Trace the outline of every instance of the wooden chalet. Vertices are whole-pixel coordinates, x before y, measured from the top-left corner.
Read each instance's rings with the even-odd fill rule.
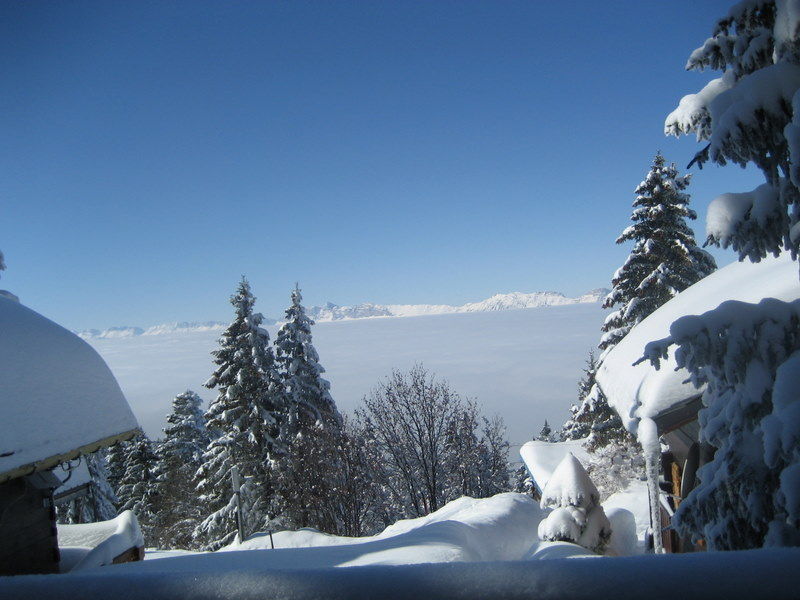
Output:
[[[53,490],[63,483],[52,472],[58,465],[136,435],[138,424],[115,378],[101,357],[84,341],[74,334],[23,305],[11,294],[0,291],[0,575],[58,572],[60,559],[54,508]]]

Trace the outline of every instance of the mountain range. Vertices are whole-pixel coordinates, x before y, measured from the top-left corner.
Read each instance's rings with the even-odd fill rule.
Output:
[[[406,317],[461,313],[503,311],[575,304],[598,303],[609,293],[609,289],[599,288],[577,297],[568,297],[561,293],[549,291],[528,293],[515,292],[494,295],[482,301],[458,305],[400,304],[385,305],[370,303],[365,303],[349,306],[341,306],[330,302],[323,306],[314,306],[307,309],[308,315],[317,322],[324,322],[381,317]],[[91,329],[74,332],[84,339],[103,339],[158,335],[188,332],[223,330],[229,323],[216,321],[203,322],[177,322],[158,325],[147,328],[128,326],[113,327],[103,330]],[[275,319],[264,318],[264,325],[272,325],[279,322]]]

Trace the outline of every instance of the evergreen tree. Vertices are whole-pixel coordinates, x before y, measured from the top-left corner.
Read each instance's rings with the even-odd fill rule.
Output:
[[[210,442],[210,438],[201,407],[202,399],[190,389],[174,398],[171,412],[167,419],[168,424],[164,429],[165,437],[158,447],[158,463],[156,471],[160,496],[165,500],[161,505],[160,521],[161,527],[160,547],[168,548],[187,548],[194,547],[192,534],[202,516],[197,502],[194,478],[201,466],[204,452]]]
[[[686,223],[687,219],[696,219],[696,213],[688,207],[689,195],[684,192],[690,181],[690,175],[679,176],[674,164],[666,165],[664,157],[658,152],[646,177],[635,190],[636,198],[631,219],[634,223],[624,230],[617,240],[618,244],[631,241],[635,244],[628,258],[612,279],[613,288],[603,304],[604,308],[619,307],[606,320],[602,328],[604,332],[599,345],[601,349],[608,350],[619,342],[630,329],[675,295],[717,269],[713,257],[696,245],[693,232]]]
[[[236,512],[231,490],[231,467],[237,466],[242,476],[241,492],[246,534],[264,526],[270,509],[269,502],[273,494],[270,478],[271,461],[287,450],[281,435],[281,426],[286,406],[267,331],[260,327],[263,315],[252,312],[255,300],[246,279],[242,278],[236,293],[230,298],[235,310],[235,319],[221,336],[219,349],[212,352],[217,369],[205,385],[218,390],[218,396],[211,404],[206,414],[206,420],[212,439],[203,457],[203,464],[198,476],[198,489],[207,516],[195,529],[195,540],[211,550],[232,542],[237,533]]]
[[[546,419],[544,424],[539,434],[536,439],[540,441],[550,442],[554,441],[551,429]]]
[[[713,459],[698,471],[699,484],[676,511],[676,525],[680,531],[705,540],[711,549],[738,549],[770,545],[800,545],[800,504],[796,501],[800,456],[798,449],[798,332],[800,325],[797,302],[783,302],[767,298],[757,305],[727,302],[716,309],[672,327],[670,337],[648,346],[648,357],[657,363],[675,343],[677,363],[689,371],[695,384],[706,384],[700,416],[700,438],[717,448]],[[666,134],[694,134],[708,144],[692,160],[701,166],[708,161],[722,165],[732,162],[743,167],[752,164],[762,171],[766,182],[753,191],[719,196],[709,206],[707,221],[708,242],[735,249],[741,260],[757,261],[787,249],[797,259],[800,212],[800,95],[796,79],[800,68],[800,18],[793,3],[763,0],[737,3],[716,24],[712,36],[690,55],[687,69],[719,69],[723,75],[709,82],[701,92],[684,97],[665,123]]]
[[[592,415],[593,411],[589,400],[590,394],[595,387],[595,380],[598,364],[593,350],[590,351],[586,362],[586,366],[583,370],[584,375],[578,384],[578,402],[570,407],[570,418],[562,425],[561,436],[563,440],[572,440],[585,438],[591,434]]]
[[[324,369],[319,363],[319,357],[313,345],[311,331],[314,321],[308,317],[302,304],[301,290],[297,286],[291,293],[291,305],[285,312],[285,322],[278,332],[276,338],[276,360],[280,369],[290,408],[290,420],[289,427],[292,433],[297,433],[309,424],[320,420],[325,426],[332,426],[338,429],[341,425],[341,419],[329,391],[329,382],[322,377]]]
[[[109,447],[106,451],[105,459],[106,473],[106,479],[112,491],[116,492],[119,488],[121,480],[125,472],[125,446],[131,442],[117,442]],[[118,499],[115,504],[118,508],[120,505]]]
[[[116,492],[120,506],[120,511],[131,510],[136,515],[142,530],[146,543],[155,543],[158,533],[158,524],[159,502],[155,471],[157,457],[153,449],[151,440],[141,432],[138,436],[124,445],[124,473],[119,482],[119,486]]]

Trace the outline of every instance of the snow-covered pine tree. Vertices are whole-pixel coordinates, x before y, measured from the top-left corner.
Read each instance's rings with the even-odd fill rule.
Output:
[[[546,419],[544,424],[539,434],[536,439],[540,441],[550,442],[554,442],[554,437],[552,431]]]
[[[157,448],[158,460],[156,471],[160,496],[164,499],[159,517],[161,525],[161,535],[160,546],[167,548],[194,548],[192,534],[202,516],[198,504],[194,478],[202,463],[202,457],[211,440],[201,406],[202,400],[195,392],[188,390],[173,398],[172,410],[167,419],[168,425],[163,429],[165,436]]]
[[[538,531],[539,537],[546,541],[565,541],[577,544],[602,555],[611,536],[611,526],[600,503],[600,494],[582,465],[570,452],[559,464],[545,485],[540,503],[541,507],[554,509],[539,523]]]
[[[624,230],[617,240],[618,244],[630,241],[635,243],[628,258],[612,279],[612,290],[603,303],[604,308],[619,307],[607,317],[602,327],[603,334],[599,346],[603,350],[608,350],[617,344],[630,329],[671,298],[715,270],[716,266],[713,257],[696,245],[693,233],[686,221],[696,219],[696,213],[688,207],[690,195],[685,192],[690,180],[690,175],[680,176],[674,164],[667,165],[663,156],[657,153],[648,174],[635,190],[636,197],[631,218],[633,224]]]
[[[118,442],[112,445],[106,450],[105,459],[106,472],[107,474],[106,479],[115,496],[120,484],[120,482],[125,472],[125,449],[126,445],[132,442]],[[120,505],[118,499],[116,505],[118,509]]]
[[[646,356],[656,363],[675,344],[677,362],[687,368],[695,381],[707,383],[700,415],[700,437],[717,447],[715,458],[698,472],[699,485],[681,504],[675,518],[679,530],[705,540],[714,549],[735,549],[766,545],[800,545],[800,509],[797,502],[800,477],[798,445],[798,321],[796,304],[767,299],[756,305],[726,303],[700,317],[685,318],[673,324],[670,337],[648,347]],[[800,16],[793,2],[761,0],[736,3],[715,26],[711,37],[689,56],[688,70],[720,69],[722,75],[708,83],[699,93],[685,96],[665,121],[665,134],[679,135],[693,133],[708,144],[692,160],[701,166],[709,161],[722,165],[732,162],[743,167],[751,163],[761,170],[767,182],[750,192],[722,194],[709,205],[707,220],[708,242],[736,250],[741,260],[757,261],[785,250],[797,258],[800,209]]]
[[[585,438],[591,433],[591,425],[593,420],[594,406],[589,402],[590,394],[595,387],[595,379],[598,366],[594,350],[590,350],[586,362],[586,366],[583,370],[584,375],[578,384],[578,402],[570,407],[570,418],[563,425],[561,431],[561,438],[565,440],[573,440]]]
[[[291,295],[291,304],[285,312],[285,322],[276,335],[275,348],[276,361],[279,366],[290,408],[290,429],[295,433],[301,430],[305,424],[320,421],[327,427],[340,428],[342,420],[329,391],[330,387],[329,382],[323,378],[324,368],[320,365],[318,353],[313,345],[311,331],[314,321],[308,317],[302,304],[301,290],[296,286]]]
[[[252,312],[255,300],[247,280],[243,277],[230,301],[235,310],[235,319],[219,339],[220,348],[212,353],[217,368],[205,386],[218,389],[218,396],[211,404],[205,416],[212,440],[203,456],[203,464],[197,476],[200,498],[207,516],[194,531],[195,542],[213,550],[233,541],[237,534],[236,511],[231,489],[231,467],[237,466],[242,477],[242,495],[245,535],[265,526],[273,494],[270,471],[275,457],[287,451],[281,434],[286,405],[268,334],[261,326],[262,314]]]
[[[508,455],[510,445],[506,437],[506,427],[504,421],[498,414],[490,419],[483,417],[482,435],[480,442],[480,455],[481,461],[479,497],[490,497],[510,490],[510,486]]]
[[[146,544],[155,543],[158,537],[159,499],[155,471],[157,457],[153,449],[153,443],[144,433],[140,433],[137,437],[124,445],[124,471],[116,491],[120,506],[120,511],[131,510],[136,515],[142,530]]]

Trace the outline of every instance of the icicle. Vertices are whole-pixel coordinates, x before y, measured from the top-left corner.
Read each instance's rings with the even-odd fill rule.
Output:
[[[661,448],[656,424],[651,418],[642,418],[638,426],[637,437],[642,446],[645,459],[648,492],[649,496],[651,527],[654,546],[654,553],[659,554],[664,553],[661,531],[660,506],[660,491],[659,484]]]

